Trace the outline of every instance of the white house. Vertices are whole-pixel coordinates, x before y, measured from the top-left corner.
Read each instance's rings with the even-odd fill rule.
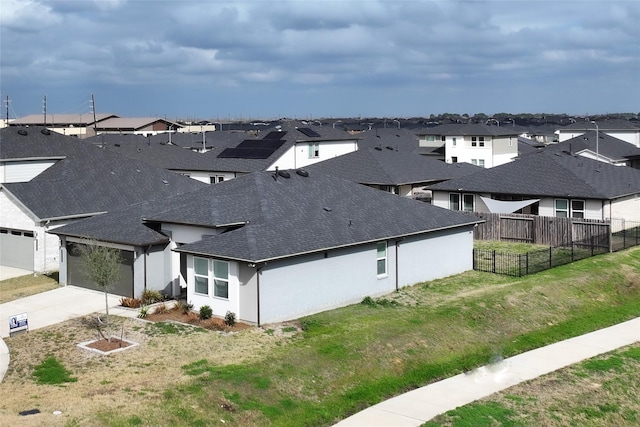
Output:
[[[640,148],[640,127],[636,123],[625,120],[616,119],[614,120],[590,121],[588,120],[576,122],[566,126],[557,129],[558,141],[561,142],[580,136],[590,131],[602,132],[613,137],[624,141]]]
[[[459,273],[472,268],[473,227],[480,220],[462,213],[455,213],[413,200],[398,197],[335,177],[298,169],[257,172],[158,203],[151,203],[119,212],[112,212],[56,229],[55,233],[61,236],[63,253],[68,242],[86,236],[108,245],[127,245],[132,254],[134,269],[134,288],[137,293],[146,287],[167,289],[177,296],[184,287],[187,299],[198,309],[208,304],[216,315],[223,316],[230,310],[240,320],[258,325],[290,319],[360,301],[364,296],[382,294],[422,281]],[[142,282],[144,271],[162,272],[160,283]],[[60,274],[61,284],[77,284],[69,280],[68,267],[63,265]],[[157,247],[154,258],[145,257],[143,243],[149,247]]]

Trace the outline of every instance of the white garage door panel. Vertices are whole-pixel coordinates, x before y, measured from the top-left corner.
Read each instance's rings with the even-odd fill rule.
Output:
[[[34,238],[32,232],[15,230],[0,229],[0,265],[32,271],[34,266]]]

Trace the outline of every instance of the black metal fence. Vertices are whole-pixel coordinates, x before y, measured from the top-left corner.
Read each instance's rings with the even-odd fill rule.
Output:
[[[474,249],[473,254],[473,266],[474,270],[519,277],[540,272],[546,270],[582,259],[609,252],[607,247],[592,245],[588,246],[577,244],[565,247],[550,247],[547,249],[536,250],[523,253],[517,253],[501,252],[494,250]]]

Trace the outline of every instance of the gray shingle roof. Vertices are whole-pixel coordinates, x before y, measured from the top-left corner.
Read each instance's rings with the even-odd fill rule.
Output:
[[[519,135],[524,131],[519,127],[503,126],[493,126],[482,124],[454,124],[449,124],[441,125],[429,128],[425,131],[427,135],[463,136],[498,136]]]
[[[479,221],[476,217],[435,207],[431,205],[382,192],[335,177],[314,173],[304,178],[291,169],[289,178],[279,176],[276,180],[272,172],[259,172],[204,188],[195,192],[100,215],[56,229],[53,233],[78,236],[134,245],[148,244],[156,238],[162,241],[163,235],[148,235],[140,228],[140,224],[174,223],[230,230],[180,247],[179,251],[251,262],[259,262],[370,242],[446,229],[473,225]]]
[[[627,120],[617,119],[613,119],[609,120],[597,120],[596,123],[600,131],[630,130],[640,131],[640,127],[635,123]],[[559,128],[560,131],[579,130],[593,130],[597,127],[589,120],[579,121]]]
[[[247,175],[179,198],[181,202],[171,204],[175,207],[153,216],[151,220],[184,223],[186,218],[193,223],[212,226],[227,223],[247,221],[246,226],[181,247],[178,251],[257,262],[373,241],[478,223],[477,218],[461,213],[441,209],[425,203],[385,193],[335,177],[314,173],[305,178],[289,170],[290,178],[274,177],[273,173],[263,172]]]
[[[640,170],[622,166],[616,166],[579,156],[570,155],[563,152],[551,153],[544,151],[524,156],[512,162],[505,164],[470,175],[429,186],[431,190],[462,191],[481,193],[506,194],[540,196],[575,197],[610,200],[632,194],[640,193]]]
[[[561,143],[548,145],[545,149],[553,152],[558,151],[565,151],[571,153],[576,153],[580,151],[587,150],[595,153],[597,149],[599,154],[613,160],[619,161],[630,158],[636,157],[640,155],[640,148],[636,147],[632,144],[609,135],[603,132],[598,132],[598,143],[596,146],[596,131],[592,130],[579,136],[566,140]]]
[[[397,151],[379,147],[363,149],[308,166],[307,170],[340,177],[360,184],[381,185],[392,185],[415,184],[440,181],[474,173],[483,169],[466,163],[451,164],[409,152]]]
[[[0,150],[3,154],[7,153],[12,158],[34,158],[60,156],[64,158],[28,182],[2,184],[8,191],[40,219],[48,219],[88,215],[120,208],[143,201],[157,199],[194,190],[208,185],[174,173],[71,138],[56,134],[45,135],[30,127],[27,137],[14,133],[16,128],[7,128],[2,130],[0,142]]]

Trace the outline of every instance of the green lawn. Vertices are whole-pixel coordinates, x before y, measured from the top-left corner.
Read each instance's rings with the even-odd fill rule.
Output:
[[[28,275],[0,281],[0,303],[3,303],[39,293],[54,289],[59,287],[57,273],[50,275]]]
[[[162,401],[148,403],[133,417],[115,407],[96,415],[97,420],[106,425],[210,425],[211,420],[225,419],[225,425],[327,426],[381,400],[440,379],[483,365],[498,357],[506,357],[616,323],[640,316],[640,247],[626,251],[594,257],[522,278],[514,278],[472,271],[463,274],[402,289],[372,303],[354,305],[301,319],[302,332],[291,342],[269,353],[262,361],[251,364],[219,366],[209,362],[205,357],[183,366],[184,371],[192,380],[166,389]]]

